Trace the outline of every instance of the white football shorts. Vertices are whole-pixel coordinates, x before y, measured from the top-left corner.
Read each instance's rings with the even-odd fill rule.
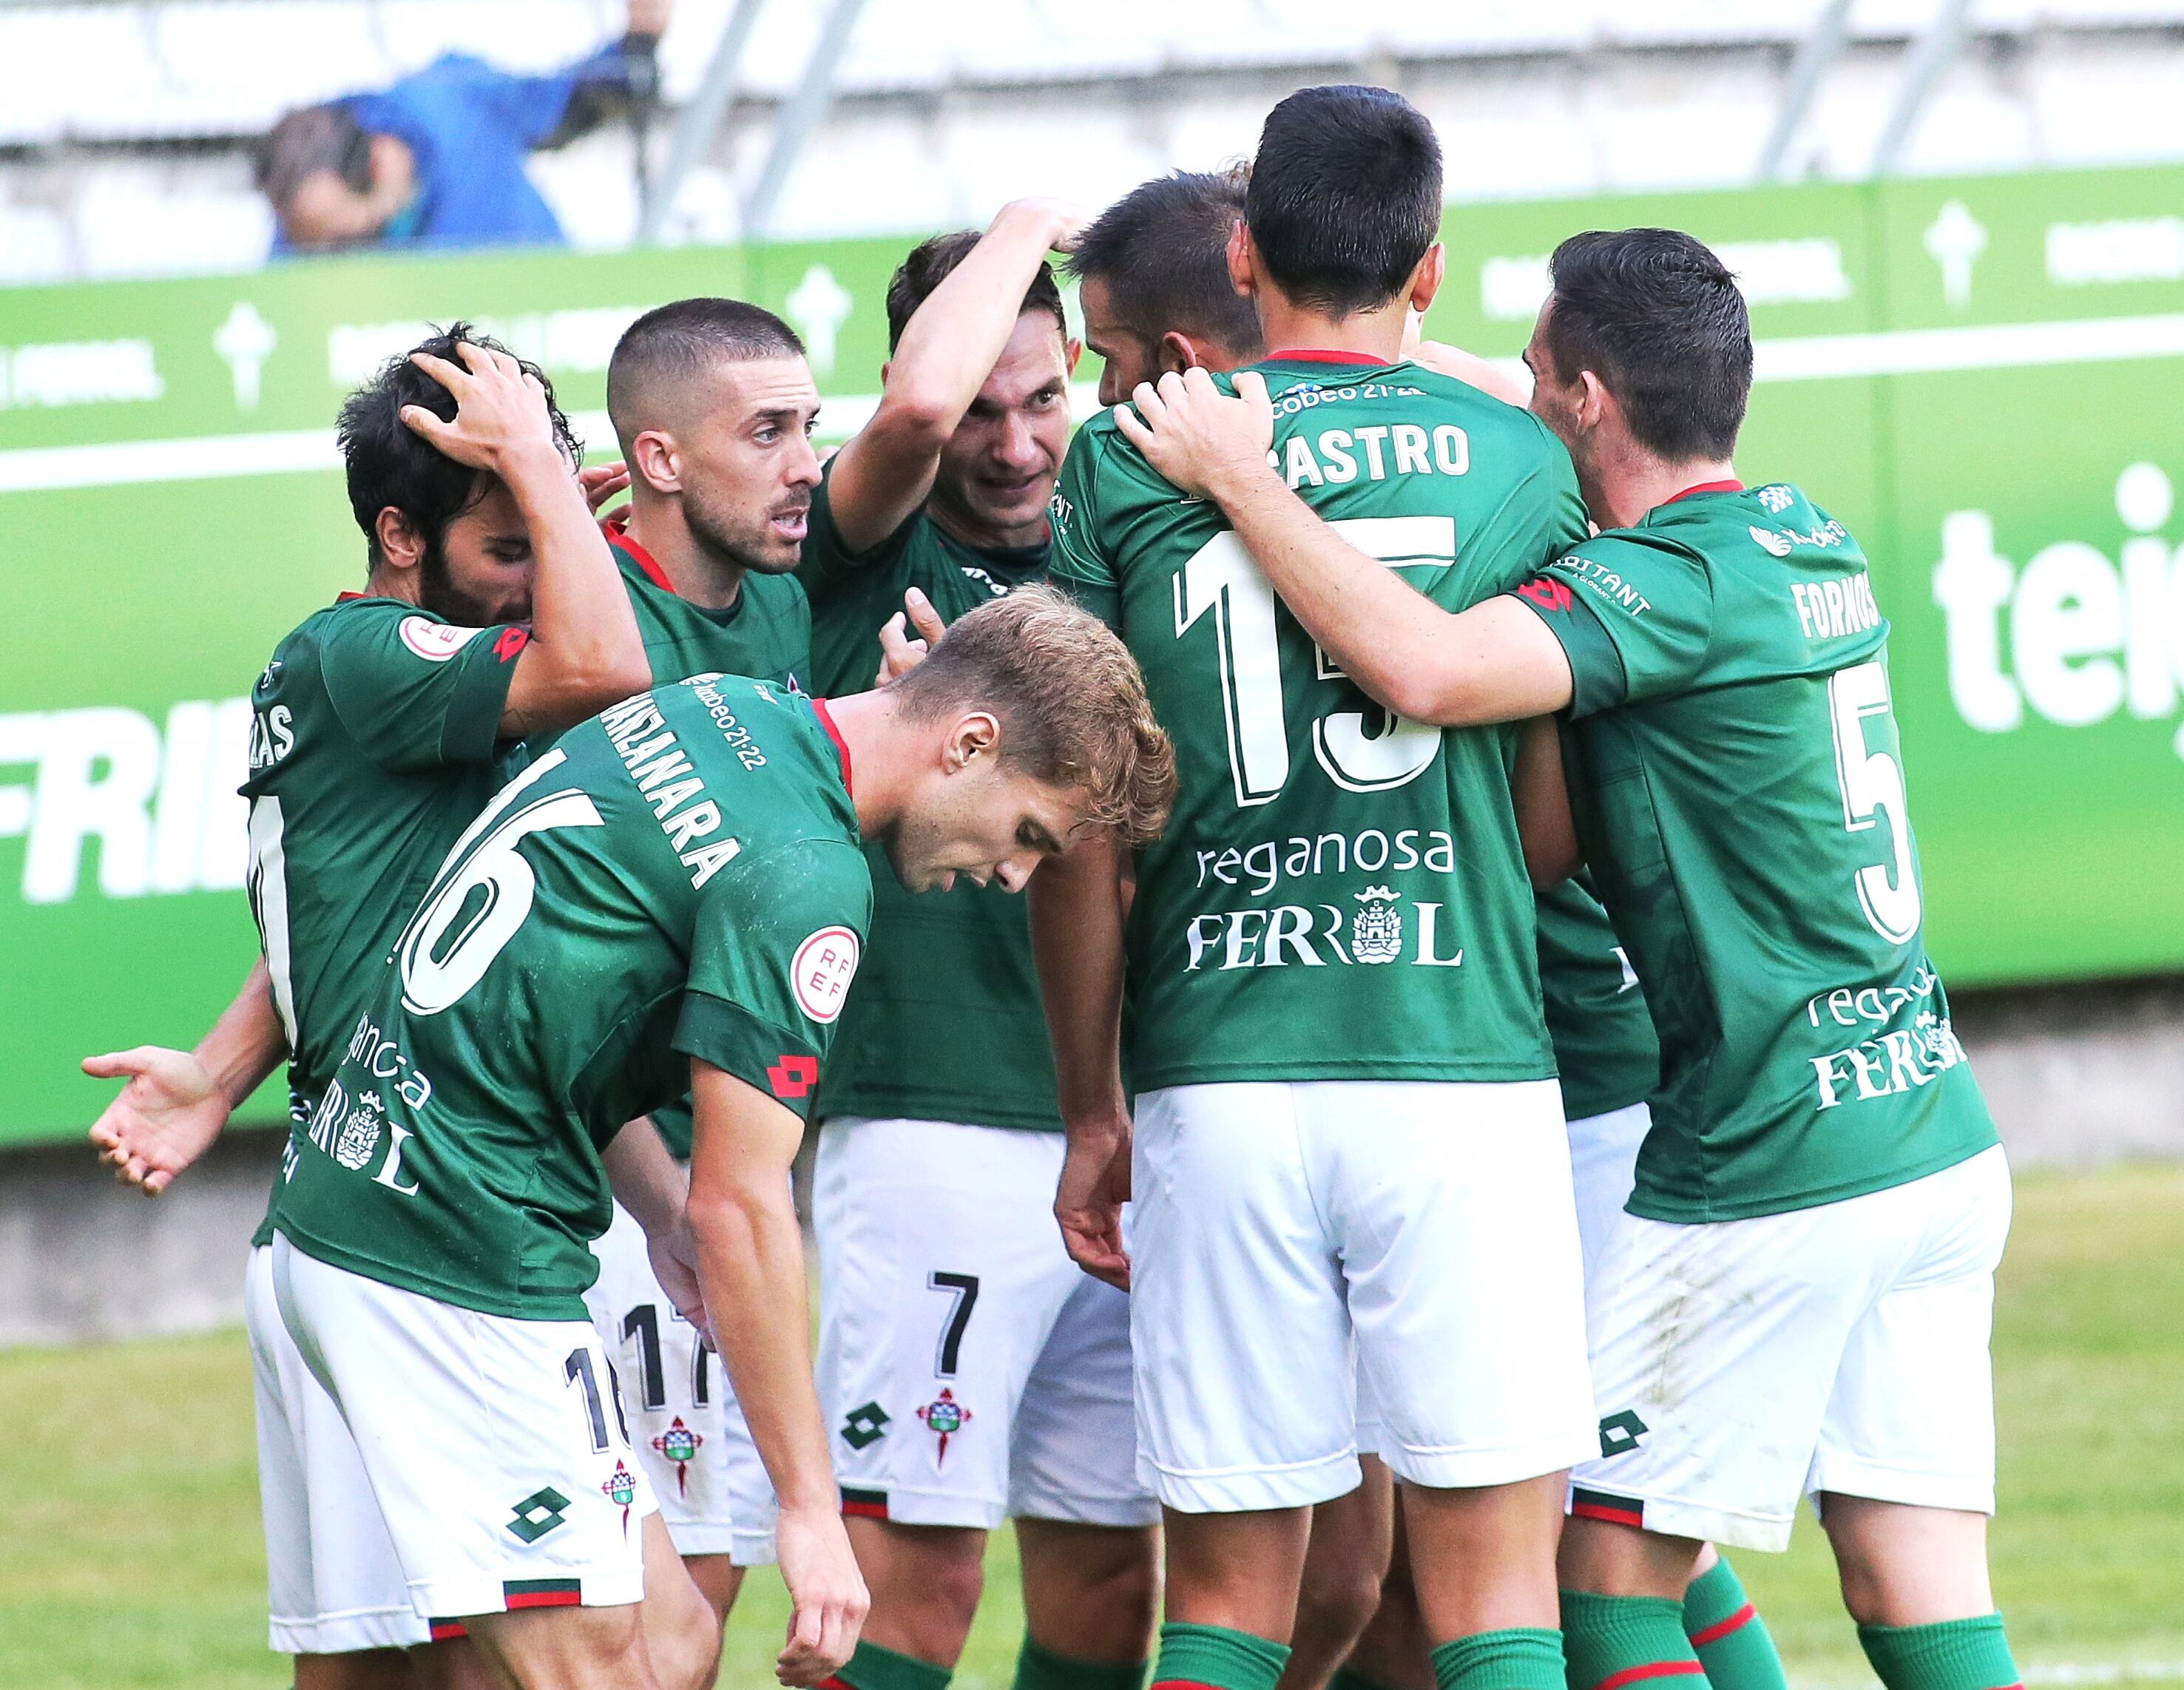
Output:
[[[252,1362],[261,1503],[267,1551],[270,1648],[283,1654],[331,1654],[421,1644],[427,1640],[427,1626],[411,1606],[409,1588],[351,1435],[334,1401],[309,1371],[281,1318],[274,1291],[270,1247],[254,1247],[246,1270],[245,1314]]]
[[[818,1382],[845,1512],[920,1525],[992,1528],[1010,1516],[1132,1527],[1157,1521],[1159,1506],[1139,1480],[1131,1390],[1129,1297],[1084,1274],[1067,1256],[1051,1210],[1065,1146],[1061,1134],[928,1121],[845,1117],[827,1121],[819,1137],[813,1198],[822,1286]]]
[[[1990,1340],[1993,1280],[2011,1217],[2010,1179],[2002,1148],[1995,1146],[1955,1166],[1903,1185],[1812,1208],[1728,1222],[1681,1225],[1620,1214],[1594,1275],[1590,1319],[1600,1436],[1596,1455],[1573,1473],[1572,1512],[1652,1531],[1766,1552],[1786,1549],[1799,1493],[1833,1492],[1908,1504],[1992,1514],[1995,1464]]]
[[[614,1366],[632,1445],[660,1506],[664,1522],[677,1553],[686,1556],[726,1554],[738,1567],[774,1561],[775,1495],[733,1396],[725,1366],[694,1327],[675,1310],[654,1274],[643,1229],[617,1202],[610,1230],[591,1247],[601,1271],[586,1297],[598,1335]]]
[[[635,1604],[644,1594],[641,1520],[658,1507],[622,1427],[605,1355],[588,1320],[520,1320],[454,1307],[314,1259],[277,1233],[270,1250],[272,1281],[281,1317],[307,1365],[337,1403],[352,1433],[418,1615],[435,1621],[531,1607]]]
[[[1502,1484],[1560,1470],[1593,1451],[1576,1219],[1557,1084],[1348,1082],[1214,1084],[1162,1089],[1139,1096],[1134,1141],[1132,1319],[1142,1468],[1164,1503],[1186,1512],[1233,1512],[1308,1505],[1356,1488],[1357,1394],[1369,1398],[1370,1441],[1399,1478],[1441,1489]]]
[[[1641,1101],[1622,1108],[1568,1122],[1568,1131],[1578,1226],[1586,1282],[1590,1286],[1598,1260],[1634,1188],[1636,1157],[1652,1123],[1648,1106]]]

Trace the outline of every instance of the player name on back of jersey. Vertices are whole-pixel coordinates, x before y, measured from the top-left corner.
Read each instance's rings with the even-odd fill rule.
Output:
[[[603,713],[599,721],[623,766],[635,782],[684,867],[690,870],[693,889],[699,889],[741,851],[738,839],[716,838],[723,817],[650,694],[636,695]],[[707,711],[727,745],[746,770],[765,767],[766,756],[710,677],[682,683]]]

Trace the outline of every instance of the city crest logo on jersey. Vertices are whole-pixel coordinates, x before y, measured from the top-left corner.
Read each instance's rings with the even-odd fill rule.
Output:
[[[1401,954],[1403,944],[1403,924],[1400,912],[1393,907],[1396,894],[1384,886],[1371,886],[1354,895],[1361,906],[1351,920],[1351,952],[1359,963],[1379,964],[1394,962]]]
[[[687,1497],[687,1466],[694,1459],[697,1449],[705,1441],[702,1436],[689,1429],[678,1414],[664,1432],[650,1440],[651,1446],[666,1459],[676,1464],[678,1495]]]
[[[799,1006],[811,1020],[828,1025],[838,1018],[847,992],[857,970],[861,955],[861,943],[854,930],[835,924],[816,931],[799,945],[791,965],[791,981]]]
[[[954,1399],[951,1389],[944,1387],[935,1400],[916,1410],[917,1416],[939,1436],[939,1446],[935,1465],[944,1464],[950,1436],[966,1426],[973,1417],[971,1411]]]
[[[386,1103],[376,1092],[363,1094],[337,1127],[331,1154],[338,1165],[350,1171],[360,1170],[370,1163],[381,1135]]]

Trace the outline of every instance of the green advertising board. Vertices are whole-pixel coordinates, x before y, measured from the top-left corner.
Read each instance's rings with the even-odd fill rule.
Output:
[[[1691,229],[1728,258],[1751,298],[1760,371],[1738,466],[1746,480],[1795,479],[1862,538],[1894,633],[1892,674],[1927,881],[1930,943],[1952,981],[2001,983],[2184,968],[2184,886],[2163,868],[2184,828],[2184,577],[2170,479],[2184,473],[2184,415],[2163,390],[2184,359],[2184,170],[2140,170],[1451,208],[1448,276],[1429,331],[1487,354],[1513,356],[1526,339],[1555,243],[1576,229],[1656,222]],[[341,395],[433,321],[471,317],[545,366],[599,458],[614,450],[601,410],[606,358],[623,324],[649,304],[699,292],[758,298],[805,333],[837,438],[868,411],[885,349],[883,286],[907,239],[617,254],[323,259],[234,276],[0,291],[0,561],[8,661],[0,667],[0,1142],[75,1135],[112,1089],[74,1073],[79,1055],[125,1044],[192,1041],[243,976],[255,939],[241,895],[248,684],[281,635],[365,570],[330,429]],[[2114,868],[2152,864],[2120,895]]]

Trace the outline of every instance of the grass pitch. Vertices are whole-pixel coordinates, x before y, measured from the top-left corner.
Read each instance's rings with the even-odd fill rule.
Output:
[[[1998,1300],[1996,1350],[2001,1440],[2001,1513],[1992,1537],[1996,1582],[2021,1662],[2033,1682],[2184,1676],[2184,1168],[2025,1177]],[[199,1338],[0,1353],[0,1496],[7,1498],[9,1529],[0,1534],[0,1684],[53,1690],[276,1690],[289,1682],[285,1660],[264,1648],[264,1591],[247,1355],[240,1333]],[[1801,1686],[1869,1684],[1817,1531],[1804,1520],[1787,1556],[1738,1555],[1737,1565]],[[956,1683],[965,1690],[1006,1690],[1021,1629],[1012,1541],[994,1537],[986,1601]],[[777,1578],[755,1573],[729,1627],[722,1686],[766,1685],[787,1609]]]

